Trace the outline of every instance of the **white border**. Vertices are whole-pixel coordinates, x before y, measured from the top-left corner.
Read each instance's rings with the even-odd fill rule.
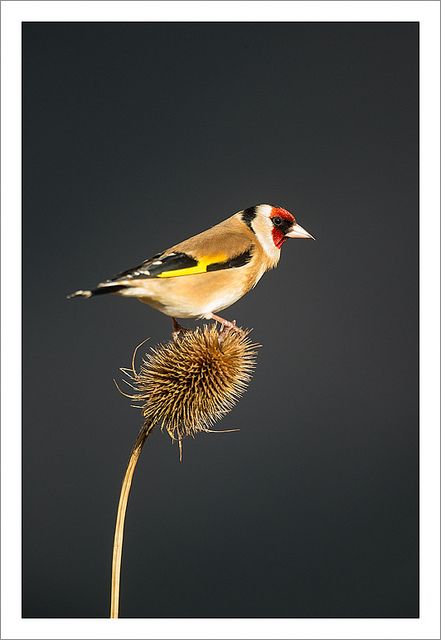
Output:
[[[162,2],[2,2],[2,333],[2,600],[2,638],[233,638],[330,638],[439,639],[439,504],[440,500],[439,449],[439,204],[439,85],[439,5],[438,1],[344,2],[255,2],[250,0],[233,2],[178,1]],[[421,415],[421,619],[203,619],[181,620],[167,619],[117,620],[21,620],[21,485],[20,426],[21,281],[21,21],[221,21],[420,21],[421,62]]]

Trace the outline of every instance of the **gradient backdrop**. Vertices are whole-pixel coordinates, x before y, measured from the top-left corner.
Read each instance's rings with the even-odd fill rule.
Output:
[[[88,287],[217,222],[240,209],[262,202],[286,206],[318,240],[287,242],[279,268],[266,275],[255,290],[223,314],[254,330],[254,338],[263,344],[253,382],[246,396],[218,428],[240,427],[240,433],[201,436],[185,443],[183,465],[166,435],[154,431],[143,452],[129,505],[122,573],[121,615],[128,617],[416,617],[418,611],[418,23],[169,23],[27,23],[23,24],[24,115],[24,245],[23,616],[28,617],[107,617],[112,543],[117,498],[127,458],[141,422],[140,414],[116,390],[112,381],[130,361],[134,346],[149,336],[152,344],[170,337],[170,319],[137,302],[113,297],[66,301],[69,291]]]

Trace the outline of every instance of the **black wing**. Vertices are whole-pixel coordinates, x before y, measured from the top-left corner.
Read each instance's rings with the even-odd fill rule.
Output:
[[[235,256],[228,259],[219,261],[219,254],[214,254],[212,258],[206,257],[199,260],[183,252],[174,252],[166,254],[158,254],[147,260],[135,267],[120,273],[115,276],[106,282],[117,282],[128,279],[132,280],[149,278],[164,277],[168,273],[170,277],[201,273],[240,267],[245,265],[251,260],[252,254],[252,245],[248,249]]]

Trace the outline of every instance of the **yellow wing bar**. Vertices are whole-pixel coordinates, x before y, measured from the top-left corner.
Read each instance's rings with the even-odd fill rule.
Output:
[[[219,253],[199,259],[195,266],[180,268],[174,270],[166,271],[157,274],[156,277],[161,278],[174,277],[195,274],[204,273],[210,270],[210,265],[224,264],[227,260],[227,255],[223,253]]]

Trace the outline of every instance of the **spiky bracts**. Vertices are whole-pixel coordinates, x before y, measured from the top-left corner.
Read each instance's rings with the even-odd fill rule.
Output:
[[[218,330],[216,325],[205,326],[181,333],[177,338],[152,348],[145,356],[138,372],[133,368],[123,370],[130,377],[136,393],[130,396],[140,402],[146,423],[158,424],[165,429],[172,439],[181,442],[183,438],[201,431],[207,431],[221,418],[230,411],[247,388],[256,359],[258,345],[253,343],[249,337],[250,330]]]

